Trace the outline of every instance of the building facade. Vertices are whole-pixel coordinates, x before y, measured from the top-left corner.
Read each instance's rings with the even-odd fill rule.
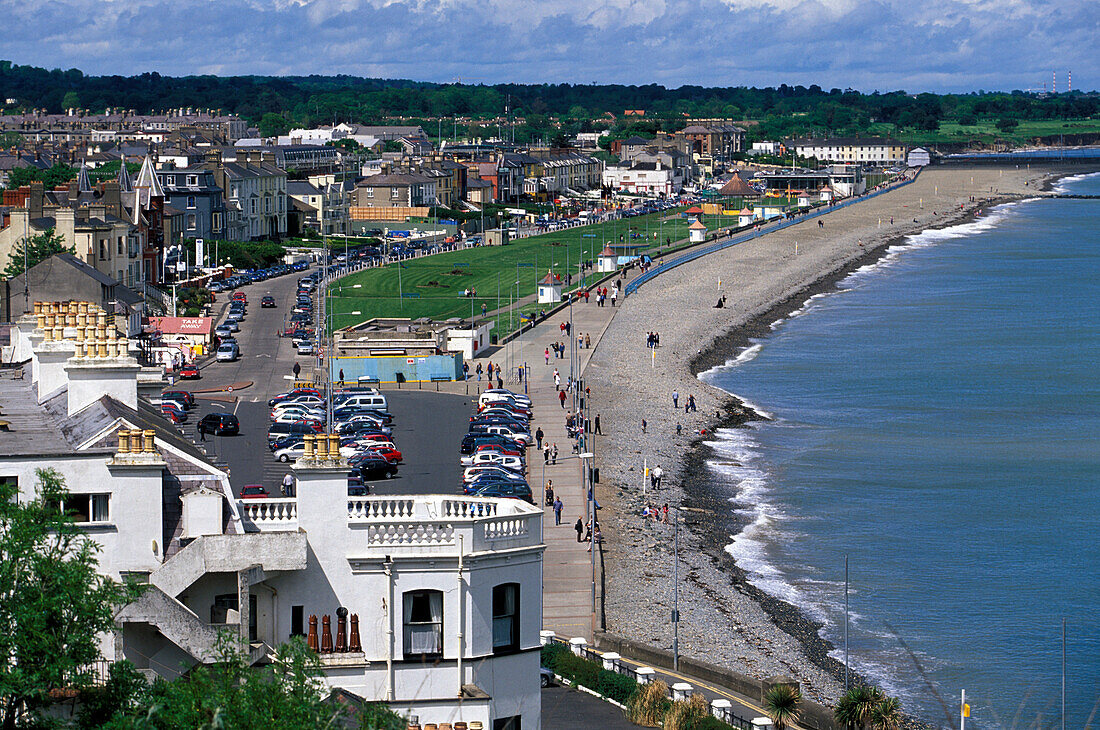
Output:
[[[813,157],[821,161],[860,164],[894,164],[906,162],[906,146],[898,141],[874,137],[868,138],[805,138],[793,139],[786,143],[787,149],[793,149],[799,156],[807,158]]]

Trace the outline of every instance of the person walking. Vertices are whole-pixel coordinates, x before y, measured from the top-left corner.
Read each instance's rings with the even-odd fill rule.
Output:
[[[556,390],[560,390],[560,383],[561,381],[559,371],[555,368],[552,375],[555,383]]]
[[[296,361],[293,366],[292,372],[296,380],[299,376],[301,371],[301,365]]]
[[[463,361],[463,370],[464,380],[469,380],[469,366],[468,362]]]
[[[598,434],[602,434],[601,427],[600,413],[597,413],[595,417],[594,424],[594,433]]]
[[[646,419],[642,418],[641,423],[642,433],[645,434],[647,429],[647,423]]]
[[[586,349],[590,349],[590,337],[588,333],[586,333],[584,337],[585,350]]]
[[[673,391],[672,396],[673,403],[674,405],[674,409],[678,409],[678,400],[679,396],[678,391]]]
[[[292,474],[288,472],[283,478],[281,486],[281,492],[284,497],[294,497],[294,478]]]
[[[661,482],[663,475],[663,471],[659,463],[653,472],[653,485],[655,489],[659,489],[661,486]]]
[[[695,412],[697,409],[694,394],[689,394],[688,400],[686,405],[685,412]]]
[[[544,465],[548,465],[550,461],[550,456],[551,448],[549,442],[545,443],[543,448],[544,460]]]
[[[579,517],[578,518],[574,526],[574,528],[577,534],[577,542],[580,543],[582,542],[582,537],[584,530],[584,525],[583,518]]]
[[[483,368],[482,364],[479,362],[475,370],[477,377],[477,381],[480,382],[482,378]]]
[[[560,498],[561,497],[556,497],[554,501],[553,506],[555,518],[555,525],[561,525],[561,513],[564,507],[563,503]]]
[[[484,317],[486,316],[487,309],[486,304],[483,303],[481,306],[483,318]]]
[[[536,448],[540,450],[542,449],[542,442],[544,437],[544,433],[540,425],[534,434],[536,439]]]
[[[555,442],[552,447],[551,454],[551,464],[555,466],[558,456],[558,448]]]
[[[559,395],[559,399],[560,405],[563,410],[565,409],[566,393],[564,390],[558,390]]]
[[[341,368],[339,371],[339,381],[341,384],[344,382],[345,378],[343,369]]]
[[[555,498],[552,480],[547,480],[545,487],[545,502],[547,506],[551,506],[554,504]]]
[[[548,346],[544,351],[545,364],[548,366],[550,357],[550,351]]]

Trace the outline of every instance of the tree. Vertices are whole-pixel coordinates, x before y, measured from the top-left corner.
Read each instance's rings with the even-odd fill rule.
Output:
[[[1019,120],[1012,118],[1001,118],[996,123],[997,129],[1003,132],[1010,132],[1016,128],[1019,124]]]
[[[768,689],[763,696],[763,709],[772,722],[775,730],[782,730],[798,721],[800,713],[799,707],[801,699],[801,693],[797,686],[786,684],[778,684]]]
[[[261,137],[269,137],[285,135],[290,131],[290,123],[283,115],[275,113],[269,112],[263,115],[258,125],[259,131]]]
[[[62,108],[66,110],[69,109],[80,109],[81,105],[79,95],[74,91],[69,91],[63,96],[61,104]]]
[[[9,255],[9,260],[3,272],[8,279],[21,275],[26,270],[56,254],[63,253],[75,253],[75,248],[65,246],[64,239],[55,233],[54,229],[49,229],[42,233],[28,238],[20,239],[13,248]],[[24,261],[24,249],[27,253]]]
[[[878,730],[896,730],[900,727],[901,721],[900,703],[897,698],[889,697],[885,697],[879,702],[874,707],[871,714],[871,720],[874,728]]]
[[[36,499],[19,502],[17,484],[8,481],[0,482],[0,624],[5,628],[0,634],[0,706],[4,730],[11,730],[24,715],[34,715],[49,703],[50,690],[66,688],[80,689],[90,685],[92,663],[101,658],[98,635],[113,630],[116,609],[137,597],[136,586],[121,584],[98,572],[98,545],[76,526],[73,515],[58,509],[69,495],[59,474],[51,469],[38,469]]]
[[[230,730],[253,728],[282,729],[344,727],[346,721],[358,722],[360,727],[382,730],[402,730],[407,723],[383,705],[368,705],[353,716],[343,706],[326,701],[328,692],[322,679],[319,660],[300,637],[278,647],[271,664],[261,668],[251,667],[234,636],[227,633],[222,635],[218,649],[219,660],[216,664],[197,668],[184,677],[172,681],[158,680],[139,700],[134,708],[120,713],[102,727],[112,730],[174,730],[178,728],[223,728]]]
[[[14,131],[7,131],[0,134],[0,148],[13,148],[18,146],[22,140],[22,135]]]
[[[884,695],[878,688],[864,685],[858,685],[850,688],[839,700],[834,710],[834,715],[838,723],[848,728],[857,728],[863,730],[870,725],[874,708],[884,699]]]

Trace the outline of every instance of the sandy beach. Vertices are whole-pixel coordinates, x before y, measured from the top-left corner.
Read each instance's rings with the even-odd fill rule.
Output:
[[[672,526],[645,520],[639,515],[646,503],[683,506],[684,528],[680,533],[680,652],[760,678],[786,674],[799,680],[807,697],[829,704],[841,693],[843,668],[826,654],[832,648],[818,636],[819,626],[793,607],[752,587],[724,549],[741,527],[726,496],[710,494],[703,474],[709,451],[699,430],[735,426],[758,416],[734,398],[697,380],[698,373],[728,360],[753,337],[767,333],[772,322],[799,307],[811,294],[831,288],[850,271],[881,256],[893,241],[926,228],[947,226],[973,216],[993,202],[1024,198],[1041,189],[1042,181],[1059,174],[1050,168],[1028,170],[983,168],[927,168],[912,185],[828,214],[820,228],[815,219],[744,243],[667,272],[644,286],[625,302],[600,341],[585,374],[602,427],[597,446],[607,577],[606,616],[608,631],[671,650]],[[662,488],[643,497],[643,463],[660,464],[665,473]],[[660,332],[660,348],[646,348],[647,332]],[[685,414],[683,404],[694,394],[698,411]],[[720,292],[727,297],[724,308],[714,308]],[[673,409],[672,392],[679,392],[680,409]]]

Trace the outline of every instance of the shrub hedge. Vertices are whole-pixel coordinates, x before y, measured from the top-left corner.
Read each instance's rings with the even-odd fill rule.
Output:
[[[551,644],[541,648],[541,663],[556,674],[569,680],[574,683],[588,688],[623,705],[638,691],[639,685],[634,679],[602,668],[600,664],[574,655],[569,647],[559,644]]]

